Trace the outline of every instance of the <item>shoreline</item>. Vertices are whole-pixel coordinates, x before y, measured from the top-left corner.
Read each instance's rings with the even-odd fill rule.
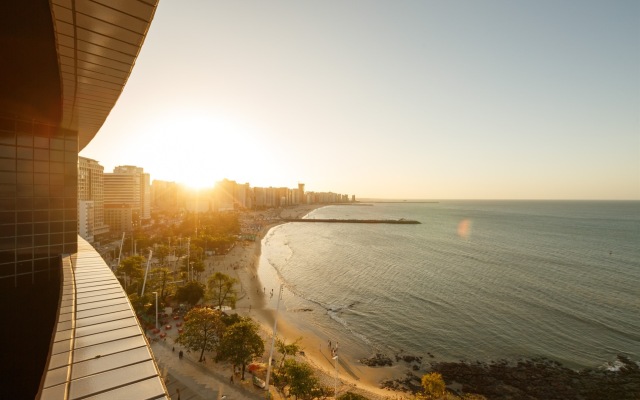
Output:
[[[274,289],[274,298],[261,280],[259,274],[263,240],[272,229],[288,222],[287,219],[300,219],[312,211],[327,205],[299,205],[279,210],[278,219],[263,220],[254,242],[247,245],[241,245],[240,251],[237,247],[230,252],[232,257],[226,262],[235,265],[232,276],[240,281],[241,293],[237,302],[235,311],[240,315],[252,317],[260,324],[265,334],[270,340],[276,312],[274,303],[277,297],[277,288]],[[300,344],[305,355],[296,357],[305,361],[316,371],[316,375],[325,386],[333,387],[335,383],[335,362],[328,347],[327,340],[302,322],[296,319],[295,310],[289,312],[281,305],[278,313],[277,336],[289,343],[301,337]],[[363,394],[372,399],[403,398],[407,393],[380,388],[380,383],[386,379],[396,379],[404,377],[409,368],[401,364],[396,364],[391,367],[369,367],[361,363],[343,351],[338,358],[338,378],[340,382],[339,392],[350,391]],[[270,348],[270,341],[266,340],[265,346],[267,355]],[[256,215],[252,215],[253,221],[248,222],[255,222]]]
[[[296,359],[305,361],[314,369],[316,376],[325,387],[333,388],[335,376],[335,365],[326,341],[337,337],[326,333],[340,332],[340,353],[338,369],[340,382],[338,393],[350,391],[363,395],[370,399],[412,399],[411,393],[403,391],[409,373],[417,377],[429,371],[442,372],[449,389],[459,393],[463,389],[472,393],[487,394],[499,399],[500,394],[510,393],[517,388],[530,395],[533,386],[536,390],[555,385],[562,387],[566,398],[574,398],[569,395],[578,392],[570,382],[584,378],[589,385],[601,376],[606,379],[596,386],[611,390],[620,385],[637,394],[640,390],[633,382],[638,376],[640,363],[635,362],[621,372],[612,370],[621,364],[611,365],[611,370],[603,372],[597,367],[580,369],[568,368],[557,362],[542,358],[528,357],[482,361],[444,360],[427,353],[432,359],[426,359],[419,370],[412,370],[410,364],[392,356],[393,366],[368,367],[359,361],[362,357],[362,353],[354,355],[354,348],[341,340],[350,335],[339,324],[335,324],[333,311],[310,303],[308,309],[303,302],[309,302],[287,289],[284,303],[289,309],[280,304],[278,319],[278,336],[289,344],[300,337],[304,355],[297,355]],[[271,343],[271,335],[276,313],[276,298],[271,297],[271,289],[277,290],[280,280],[276,271],[262,255],[262,244],[272,230],[287,222],[285,216],[293,215],[298,218],[326,205],[303,205],[274,210],[241,214],[243,230],[255,234],[255,241],[239,242],[227,255],[209,257],[205,275],[215,271],[223,272],[239,280],[240,289],[235,311],[240,315],[252,317],[261,327],[261,334],[265,342],[265,351],[261,361],[266,365]],[[520,388],[521,376],[536,377],[535,384]],[[207,366],[223,373],[231,367],[223,363]],[[497,384],[486,387],[486,379],[493,379]],[[248,390],[254,389],[249,381],[242,384]],[[550,398],[547,392],[543,395],[531,398]],[[419,384],[419,380],[411,378],[412,385]],[[273,359],[280,360],[276,352]],[[631,383],[624,381],[628,375]],[[493,387],[501,389],[489,392]],[[370,353],[363,356],[368,357],[374,355]],[[302,308],[298,299],[302,299]]]

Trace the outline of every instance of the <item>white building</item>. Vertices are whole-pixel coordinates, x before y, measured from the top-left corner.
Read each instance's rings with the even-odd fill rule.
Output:
[[[104,167],[95,160],[83,157],[79,157],[78,168],[78,223],[79,235],[92,244],[96,236],[108,233],[110,227],[105,223],[104,216]]]

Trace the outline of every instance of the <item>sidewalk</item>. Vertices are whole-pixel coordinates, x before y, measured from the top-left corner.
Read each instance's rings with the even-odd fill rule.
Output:
[[[172,344],[164,341],[159,341],[151,344],[152,350],[166,384],[172,400],[178,399],[176,389],[180,389],[180,400],[220,400],[224,394],[228,400],[243,399],[266,399],[265,392],[251,386],[250,380],[246,379],[245,383],[238,382],[234,383],[229,383],[230,373],[226,375],[219,371],[197,362],[197,355],[185,352],[182,360],[178,356],[178,346],[173,353]]]

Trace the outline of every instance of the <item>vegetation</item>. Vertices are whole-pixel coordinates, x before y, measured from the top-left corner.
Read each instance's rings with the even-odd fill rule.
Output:
[[[216,356],[216,361],[228,361],[232,363],[234,368],[239,365],[242,367],[242,374],[241,379],[244,380],[246,365],[251,362],[254,358],[261,356],[264,352],[264,343],[259,334],[259,326],[249,318],[241,318],[240,322],[238,322],[228,327],[224,333]]]
[[[146,263],[146,259],[141,256],[131,256],[123,259],[117,269],[117,273],[123,275],[127,281],[142,278],[144,272],[143,268]]]
[[[192,281],[181,287],[177,288],[175,297],[177,301],[181,302],[185,302],[192,306],[196,304],[203,298],[205,293],[205,289],[204,285],[196,281]]]
[[[441,374],[436,372],[434,372],[423,375],[421,381],[421,385],[423,389],[423,393],[427,399],[437,399],[443,396],[446,390],[446,386]]]
[[[150,292],[157,291],[161,299],[164,299],[164,297],[175,291],[175,285],[171,283],[172,277],[172,272],[166,267],[158,267],[160,268],[155,268],[150,271],[147,281],[147,285],[144,292]]]
[[[294,396],[298,399],[308,400],[326,396],[328,391],[320,385],[318,378],[314,375],[314,371],[308,364],[291,359],[287,359],[281,368],[274,372],[274,384],[279,390],[285,394],[285,397]]]
[[[289,345],[283,340],[276,338],[276,348],[283,357],[280,364],[280,368],[284,367],[285,360],[287,355],[291,356],[295,356],[301,349],[299,343],[302,339],[302,336]]]
[[[278,367],[273,373],[273,384],[285,397],[294,396],[298,399],[305,399],[324,398],[329,394],[329,390],[321,385],[312,368],[306,363],[297,361],[292,358],[287,359],[287,355],[293,357],[302,349],[299,343],[302,338],[298,338],[292,343],[288,344],[283,340],[276,338],[276,348],[283,357]]]
[[[237,297],[237,292],[234,286],[239,281],[227,275],[217,271],[214,275],[210,276],[207,282],[208,291],[207,294],[207,298],[212,300],[214,306],[221,310],[223,306],[228,306],[232,308],[235,308]]]
[[[183,331],[176,340],[176,343],[180,344],[193,351],[200,351],[199,361],[203,361],[205,351],[216,351],[219,343],[224,331],[225,327],[222,321],[220,311],[209,308],[195,308],[187,313],[185,320]]]

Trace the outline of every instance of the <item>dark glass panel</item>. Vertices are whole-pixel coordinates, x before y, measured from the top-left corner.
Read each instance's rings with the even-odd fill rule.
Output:
[[[17,248],[21,248],[32,247],[33,245],[33,236],[18,236],[16,239],[16,246]]]
[[[13,224],[0,224],[0,237],[11,237],[15,236],[15,223],[11,223]]]
[[[32,224],[28,223],[26,224],[17,224],[17,234],[18,236],[25,235],[32,235],[33,231],[33,227]]]
[[[10,159],[0,158],[0,171],[16,171],[16,160],[14,159]],[[18,168],[19,170],[19,165]]]
[[[15,262],[16,255],[14,251],[0,251],[0,264],[7,263]]]
[[[37,222],[39,223],[34,223],[34,233],[37,234],[48,234],[49,232],[49,224],[46,222]]]
[[[33,197],[33,185],[25,185],[19,184],[17,185],[16,186],[16,196],[19,197]]]
[[[37,172],[48,173],[49,171],[49,162],[45,161],[35,161],[33,162],[34,166],[34,171]]]
[[[49,172],[53,173],[62,174],[64,173],[64,163],[56,162],[51,162],[49,165]]]
[[[33,161],[29,160],[16,160],[17,170],[17,171],[22,172],[32,172],[34,169],[34,165]]]
[[[50,195],[50,189],[48,185],[34,185],[34,197],[38,197],[43,198],[41,197],[48,198]]]
[[[17,222],[20,223],[25,223],[29,222],[29,223],[33,221],[33,213],[30,211],[21,211],[17,212]]]
[[[36,160],[45,161],[49,161],[49,151],[46,149],[39,149],[35,148],[33,151],[35,161]]]
[[[49,148],[49,141],[48,137],[46,137],[34,136],[34,141],[33,146],[36,148]]]
[[[35,235],[34,238],[34,246],[47,246],[49,243],[49,235],[47,234],[45,235]]]
[[[50,228],[50,232],[53,233],[62,232],[63,230],[63,222],[52,222],[49,224]]]
[[[16,152],[16,157],[19,159],[28,159],[30,160],[34,158],[34,152],[33,148],[29,147],[17,147]]]
[[[2,154],[3,158],[5,158],[14,159],[16,155],[16,147],[14,146],[0,145],[0,154]]]

